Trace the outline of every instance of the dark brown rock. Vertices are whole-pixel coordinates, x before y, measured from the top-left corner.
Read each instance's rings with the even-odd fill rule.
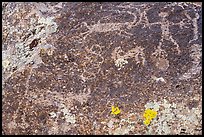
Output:
[[[44,3],[40,2],[36,3],[13,3],[7,2],[2,4],[3,38],[3,53],[3,92],[2,99],[3,103],[2,110],[2,134],[93,134],[147,134],[148,130],[142,122],[142,116],[147,102],[158,101],[165,99],[180,106],[188,106],[190,112],[191,108],[200,109],[202,82],[201,78],[202,24],[201,6],[198,4],[181,2],[167,3],[163,2],[149,3],[124,3],[118,2],[112,3],[100,2],[92,3],[76,2]],[[121,110],[121,114],[115,117],[111,114],[111,106],[118,106]],[[126,119],[136,114],[135,126]],[[201,131],[191,132],[187,130],[185,134],[201,134]],[[171,130],[172,134],[183,134],[176,131]],[[176,123],[175,121],[174,125],[181,125],[184,123]],[[111,126],[111,119],[113,122],[115,118],[115,123]],[[198,122],[195,129],[200,126]],[[163,117],[158,114],[158,118]],[[119,126],[124,131],[120,131]]]

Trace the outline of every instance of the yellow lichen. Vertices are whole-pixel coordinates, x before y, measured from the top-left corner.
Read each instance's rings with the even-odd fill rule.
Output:
[[[120,114],[121,111],[120,110],[118,107],[112,106],[112,110],[111,114],[117,115]]]
[[[146,109],[143,115],[143,116],[145,120],[144,119],[144,124],[147,126],[151,123],[152,119],[156,118],[157,114],[158,113],[154,110],[150,109]]]

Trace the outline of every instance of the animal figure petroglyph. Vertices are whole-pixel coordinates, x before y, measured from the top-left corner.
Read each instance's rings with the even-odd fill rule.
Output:
[[[133,24],[136,23],[137,18],[136,15],[128,11],[127,12],[127,13],[133,15],[134,17],[133,21],[132,22],[118,23],[101,23],[100,20],[95,24],[93,25],[89,25],[85,22],[82,22],[82,24],[88,28],[88,31],[87,31],[83,33],[81,33],[82,37],[84,35],[83,39],[86,39],[87,36],[94,32],[102,33],[103,32],[108,32],[119,31],[119,35],[121,35],[123,31],[126,35],[131,35],[129,36],[134,35],[123,30],[126,28],[128,29],[132,28]]]

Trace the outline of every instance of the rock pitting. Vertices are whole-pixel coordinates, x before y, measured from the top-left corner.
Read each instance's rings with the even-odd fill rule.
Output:
[[[58,134],[134,134],[202,134],[202,109],[201,105],[202,97],[201,91],[202,87],[201,73],[202,41],[202,22],[201,5],[196,3],[175,2],[171,3],[159,2],[143,3],[139,2],[113,3],[103,2],[99,3],[61,2],[46,3],[38,2],[21,3],[15,2],[3,2],[2,7],[2,73],[2,104],[2,134],[26,135],[31,134],[43,135]],[[148,127],[143,124],[143,116],[145,104],[159,105],[158,115]],[[111,114],[111,106],[118,106],[122,112],[116,116]]]

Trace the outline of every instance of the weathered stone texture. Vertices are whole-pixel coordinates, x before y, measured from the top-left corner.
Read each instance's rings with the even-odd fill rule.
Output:
[[[201,134],[202,110],[201,106],[202,96],[201,92],[202,86],[201,74],[202,40],[202,16],[200,3],[187,3],[181,2],[167,3],[163,2],[139,3],[128,2],[124,3],[88,3],[69,2],[63,3],[43,3],[39,2],[31,3],[3,2],[2,7],[2,52],[3,56],[2,65],[3,78],[2,109],[2,122],[3,134]],[[158,101],[161,106],[157,117],[149,127],[144,126],[142,116],[145,109],[145,103]],[[117,105],[121,110],[121,114],[114,117],[111,113],[112,105]]]

